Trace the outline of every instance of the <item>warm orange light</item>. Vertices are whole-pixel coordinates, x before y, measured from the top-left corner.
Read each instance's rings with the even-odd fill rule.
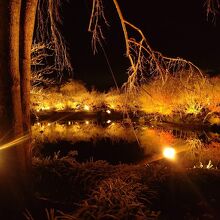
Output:
[[[84,105],[84,110],[89,111],[90,109],[91,108],[87,105]]]
[[[176,154],[176,150],[174,148],[170,147],[165,147],[163,151],[163,156],[168,159],[173,160],[175,159]]]
[[[111,111],[110,110],[106,110],[107,115],[108,114],[111,114]]]
[[[29,139],[31,137],[28,135],[24,135],[26,136],[23,136],[12,141],[7,143],[0,146],[0,150],[3,150],[8,148],[13,147],[16,145],[21,143]]]

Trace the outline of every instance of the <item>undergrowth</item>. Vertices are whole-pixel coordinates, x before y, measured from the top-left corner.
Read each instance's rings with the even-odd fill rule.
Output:
[[[182,120],[188,116],[192,116],[190,120],[194,118],[200,118],[200,121],[210,121],[210,123],[216,123],[216,113],[219,114],[220,110],[220,78],[216,77],[210,78],[205,76],[203,77],[196,75],[190,74],[186,72],[180,72],[182,73],[170,74],[167,75],[166,82],[162,84],[161,79],[156,77],[151,79],[148,83],[142,84],[139,88],[139,94],[126,100],[126,93],[122,90],[116,90],[112,89],[104,94],[94,90],[88,91],[83,84],[73,81],[67,83],[59,88],[52,88],[44,90],[36,87],[32,89],[32,109],[34,112],[49,111],[85,111],[94,112],[107,109],[120,112],[133,112],[139,115],[147,114],[154,115],[168,116],[174,120],[179,116]],[[217,124],[220,122],[217,119]]]

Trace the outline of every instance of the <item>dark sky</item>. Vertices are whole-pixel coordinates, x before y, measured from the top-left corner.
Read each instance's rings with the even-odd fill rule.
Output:
[[[216,25],[206,19],[206,13],[204,5],[204,0],[168,0],[164,1],[160,0],[117,0],[126,19],[141,29],[153,48],[168,56],[181,57],[190,60],[204,70],[212,71],[216,71],[220,70],[220,14],[216,21]],[[91,47],[91,34],[87,32],[92,0],[70,0],[68,4],[65,3],[63,10],[65,38],[69,45],[71,58],[74,69],[74,78],[84,81],[88,87],[93,85],[97,88],[102,90],[114,86],[114,83],[102,50],[100,49],[98,54],[94,56]],[[112,0],[103,0],[107,19],[110,25],[108,28],[104,27],[105,40],[104,47],[119,85],[126,81],[127,74],[128,62],[124,55],[125,51],[123,36],[117,15]]]

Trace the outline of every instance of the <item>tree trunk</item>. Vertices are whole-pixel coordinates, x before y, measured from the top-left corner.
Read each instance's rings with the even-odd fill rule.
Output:
[[[2,17],[0,20],[1,31],[0,36],[0,58],[1,56],[0,64],[1,68],[0,87],[0,117],[1,125],[0,136],[5,138],[1,141],[1,145],[9,142],[23,135],[22,111],[21,104],[20,82],[19,61],[19,29],[21,0],[2,0],[0,6],[0,13]],[[1,160],[0,173],[0,182],[1,206],[5,209],[17,204],[18,210],[20,205],[24,200],[21,188],[22,184],[21,178],[25,175],[26,169],[24,158],[24,150],[22,145],[18,144],[4,150],[0,151]]]
[[[21,84],[21,99],[23,118],[23,125],[24,133],[30,134],[31,133],[30,124],[31,126],[30,117],[30,89],[31,67],[31,48],[33,39],[33,35],[35,22],[35,17],[37,8],[38,0],[23,0],[22,4],[21,13],[22,15],[20,23],[20,62]],[[25,153],[27,166],[29,169],[31,166],[31,148],[30,144],[31,140],[29,139],[24,143],[26,151]]]
[[[21,90],[22,106],[23,116],[24,130],[25,132],[30,131],[30,87],[31,65],[31,48],[32,44],[33,36],[35,21],[35,17],[37,8],[38,0],[27,0],[22,2],[22,16],[21,20],[20,39],[20,59],[21,81]]]
[[[30,62],[32,38],[35,20],[35,16],[37,0],[0,0],[0,12],[1,16],[0,23],[0,197],[1,195],[0,206],[1,210],[5,210],[0,215],[5,214],[7,209],[10,211],[15,209],[20,210],[24,208],[25,200],[25,194],[27,191],[27,175],[31,161],[30,152],[30,140],[13,145],[3,150],[2,151],[1,146],[22,136],[30,133],[30,76],[31,66]]]

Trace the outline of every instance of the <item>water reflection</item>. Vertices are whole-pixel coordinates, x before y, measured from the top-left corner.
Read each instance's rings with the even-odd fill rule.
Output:
[[[178,162],[182,161],[185,165],[193,163],[197,163],[202,161],[205,163],[210,160],[214,161],[217,165],[220,157],[220,141],[219,134],[210,132],[173,129],[172,128],[166,129],[162,126],[154,126],[145,124],[133,123],[131,124],[126,121],[115,121],[113,122],[109,120],[100,124],[95,121],[89,120],[83,121],[49,122],[44,121],[36,123],[32,126],[32,134],[36,147],[34,152],[44,154],[47,156],[52,154],[56,151],[60,151],[63,155],[67,154],[70,150],[77,150],[79,160],[83,161],[91,159],[103,159],[108,161],[111,163],[137,163],[141,161],[150,162],[154,160],[158,160],[163,158],[163,151],[165,147],[170,146],[175,149],[179,157]]]

